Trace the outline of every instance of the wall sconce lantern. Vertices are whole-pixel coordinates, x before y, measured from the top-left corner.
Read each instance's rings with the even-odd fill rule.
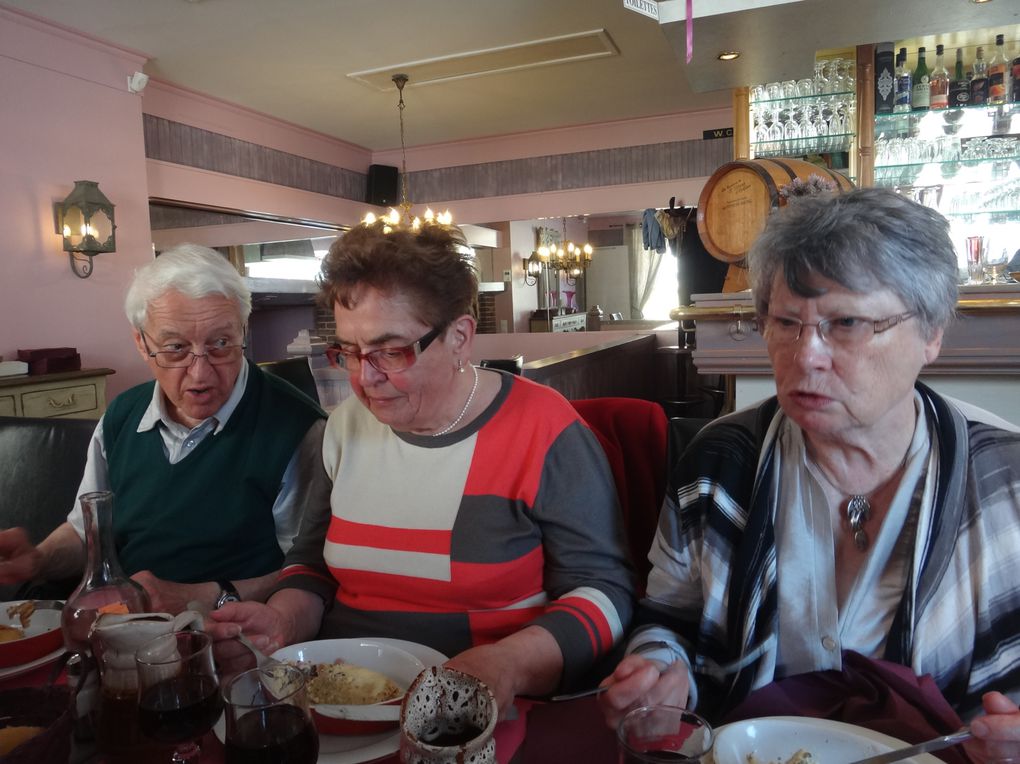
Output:
[[[99,189],[97,181],[77,180],[73,191],[62,201],[54,205],[58,233],[63,236],[63,249],[68,252],[72,271],[80,278],[89,278],[93,268],[92,258],[96,255],[115,251],[115,237],[114,206]]]
[[[548,263],[549,255],[548,250],[546,247],[544,257],[540,251],[533,252],[532,255],[524,259],[524,278],[525,284],[531,286],[537,284],[539,277]]]

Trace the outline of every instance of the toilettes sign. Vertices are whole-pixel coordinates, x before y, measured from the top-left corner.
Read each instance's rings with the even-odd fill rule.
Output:
[[[653,0],[623,0],[623,4],[625,8],[659,21],[658,3]]]

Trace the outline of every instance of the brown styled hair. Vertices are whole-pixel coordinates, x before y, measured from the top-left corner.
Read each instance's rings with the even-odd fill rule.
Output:
[[[473,252],[454,231],[438,225],[427,225],[417,232],[400,229],[384,232],[385,224],[379,222],[372,224],[362,224],[341,235],[332,245],[323,263],[319,279],[321,304],[330,310],[337,301],[348,310],[356,303],[362,289],[371,288],[386,294],[400,294],[409,298],[422,322],[434,327],[444,326],[466,313],[476,317],[478,281]]]

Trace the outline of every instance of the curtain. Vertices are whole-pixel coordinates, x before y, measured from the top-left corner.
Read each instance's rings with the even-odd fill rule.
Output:
[[[651,294],[663,255],[643,248],[642,231],[642,225],[627,225],[625,231],[625,243],[627,247],[630,282],[631,319],[640,319],[644,317],[644,308]]]

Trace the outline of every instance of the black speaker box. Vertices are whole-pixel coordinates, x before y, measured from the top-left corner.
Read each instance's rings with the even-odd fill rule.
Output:
[[[367,177],[367,190],[366,201],[370,204],[380,206],[395,206],[398,202],[398,168],[394,166],[371,164]]]

